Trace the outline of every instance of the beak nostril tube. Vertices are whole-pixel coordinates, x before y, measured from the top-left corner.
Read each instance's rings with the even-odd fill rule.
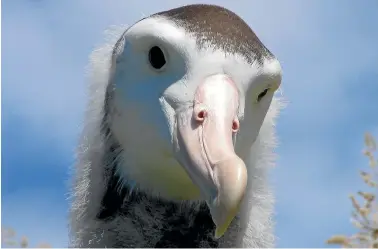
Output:
[[[194,112],[194,116],[195,120],[199,122],[203,122],[206,116],[207,116],[207,112],[206,111],[203,107],[198,107],[200,108],[195,108]]]
[[[203,110],[199,112],[197,116],[199,120],[200,119],[203,119],[205,116],[205,111]]]
[[[238,131],[239,129],[239,120],[237,119],[235,119],[232,124],[232,130],[234,133]]]

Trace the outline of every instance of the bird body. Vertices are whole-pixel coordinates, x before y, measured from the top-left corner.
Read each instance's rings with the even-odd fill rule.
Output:
[[[274,122],[281,105],[279,99],[273,95],[281,83],[281,67],[277,60],[242,19],[229,10],[213,5],[188,5],[152,15],[141,20],[128,28],[121,26],[114,29],[105,45],[94,51],[91,57],[89,104],[85,119],[85,125],[74,171],[70,217],[70,246],[78,247],[274,247],[274,241],[272,216],[274,199],[266,177],[274,161],[273,149],[275,145]]]

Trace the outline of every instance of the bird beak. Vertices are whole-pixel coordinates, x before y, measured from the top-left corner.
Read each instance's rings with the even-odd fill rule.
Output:
[[[212,218],[216,226],[215,238],[220,238],[226,231],[228,227],[237,213],[245,193],[247,182],[247,170],[243,161],[235,154],[232,136],[239,128],[239,122],[237,115],[239,100],[238,92],[235,84],[227,75],[213,75],[206,78],[198,87],[195,94],[193,107],[187,108],[177,112],[177,141],[178,149],[176,157],[188,174],[192,180],[199,188],[209,207]]]

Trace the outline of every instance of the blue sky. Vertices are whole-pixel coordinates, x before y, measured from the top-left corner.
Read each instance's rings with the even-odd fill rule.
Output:
[[[362,186],[357,171],[367,164],[360,152],[363,145],[363,133],[368,130],[378,135],[377,97],[378,89],[378,2],[374,0],[355,1],[299,0],[251,0],[228,1],[201,1],[218,4],[229,8],[243,17],[267,46],[280,60],[284,69],[283,92],[289,103],[279,118],[277,127],[280,143],[278,150],[279,158],[276,169],[272,173],[272,184],[276,190],[277,199],[276,214],[278,247],[324,247],[324,241],[332,234],[354,232],[348,220],[351,209],[347,195]],[[50,1],[2,0],[2,203],[2,225],[12,226],[21,234],[28,235],[33,243],[46,241],[57,247],[65,247],[67,240],[66,230],[68,169],[74,162],[73,154],[80,130],[85,101],[84,72],[88,56],[94,46],[101,43],[104,30],[114,24],[132,24],[144,15],[180,5],[195,2],[179,0],[143,1],[60,0]]]

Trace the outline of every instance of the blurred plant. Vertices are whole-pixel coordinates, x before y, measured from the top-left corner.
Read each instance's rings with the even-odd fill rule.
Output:
[[[24,236],[19,239],[16,238],[16,232],[11,228],[2,228],[1,231],[1,247],[4,248],[9,248],[13,247],[18,248],[26,248],[29,246],[29,242],[27,237]],[[43,243],[35,247],[42,248],[51,248],[51,246],[49,244]]]
[[[331,244],[338,245],[345,248],[378,248],[378,173],[378,161],[376,157],[377,149],[377,145],[375,139],[368,132],[365,136],[365,143],[366,149],[362,152],[369,159],[369,171],[361,171],[360,174],[361,178],[370,190],[369,192],[365,192],[359,191],[357,197],[354,195],[350,196],[353,208],[351,220],[352,224],[358,229],[357,233],[351,236],[339,235],[333,236],[327,240],[327,244]],[[360,202],[356,201],[358,196],[361,200]]]
[[[361,191],[357,192],[357,198],[354,194],[350,196],[353,208],[351,221],[354,226],[358,229],[357,233],[351,236],[341,235],[336,235],[327,240],[327,244],[338,245],[345,248],[378,248],[378,169],[378,160],[376,159],[377,147],[375,139],[368,132],[365,136],[365,144],[366,148],[363,152],[366,157],[368,157],[370,169],[369,171],[361,171],[360,175],[365,184],[371,189],[371,192],[365,192]],[[16,238],[16,232],[10,228],[2,228],[2,234],[1,239],[2,243],[2,247],[11,247],[26,248],[30,245],[27,237]],[[49,244],[44,243],[36,246],[40,248],[52,248]],[[360,202],[356,201],[358,196],[361,200]]]

